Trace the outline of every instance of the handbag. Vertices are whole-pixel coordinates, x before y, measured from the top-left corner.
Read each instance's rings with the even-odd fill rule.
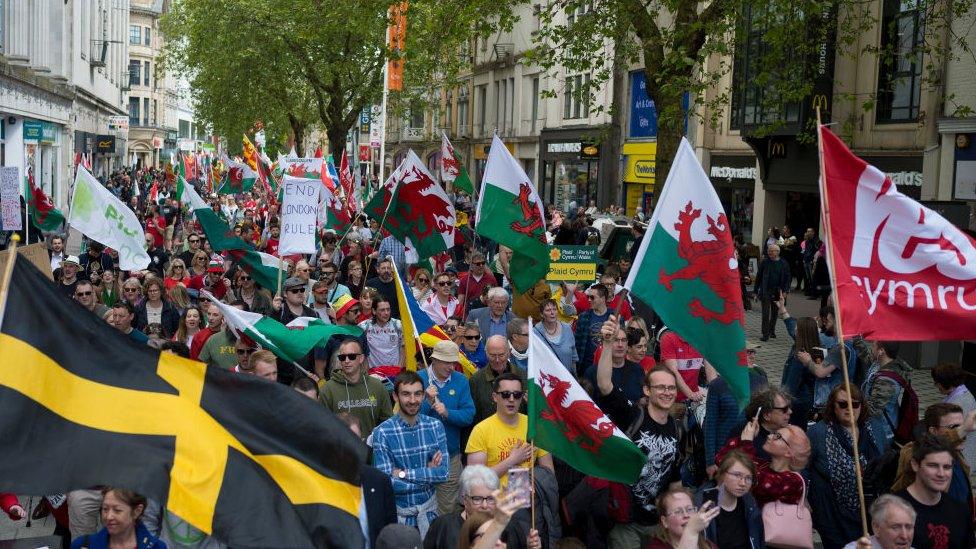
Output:
[[[765,539],[767,546],[785,549],[813,549],[813,528],[812,517],[806,499],[806,482],[801,478],[803,485],[803,494],[798,504],[789,504],[778,501],[771,501],[763,506],[762,511]]]

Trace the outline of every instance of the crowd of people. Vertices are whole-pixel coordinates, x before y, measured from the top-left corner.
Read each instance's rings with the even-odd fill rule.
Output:
[[[508,250],[473,233],[474,214],[458,231],[457,247],[423,265],[407,265],[403,245],[384,231],[377,220],[358,215],[347,232],[321,231],[316,254],[285,257],[281,288],[263,288],[230,255],[215,253],[201,227],[177,200],[163,170],[118,171],[102,182],[142,218],[150,264],[143,272],[121,272],[116,251],[87,240],[78,256],[67,253],[65,235],[47,234],[52,272],[63,293],[133,340],[225,369],[288,385],[334,413],[369,446],[371,463],[361,471],[365,507],[360,517],[368,547],[482,548],[493,547],[729,548],[814,547],[815,531],[824,548],[974,548],[972,468],[976,455],[976,404],[958,364],[938,364],[930,373],[946,400],[919,412],[910,379],[920,373],[900,357],[898,342],[838,341],[832,308],[825,306],[818,317],[792,318],[787,304],[793,267],[778,264],[781,242],[770,241],[755,285],[763,306],[763,339],[774,338],[780,320],[793,344],[784,361],[783,378],[771,380],[756,360],[757,344],[747,345],[751,399],[742,410],[722,376],[678,333],[664,327],[648,305],[632,302],[621,292],[645,227],[635,218],[631,251],[602,267],[598,280],[552,286],[543,281],[524,294],[510,286]],[[614,423],[648,456],[635,484],[625,485],[583,475],[527,439],[526,385],[529,339],[539,336]],[[34,514],[54,513],[61,535],[74,540],[71,547],[222,547],[216,539],[184,534],[189,526],[148,499],[120,488],[93,487],[43,499]],[[228,328],[218,307],[201,297],[204,289],[228,305],[287,323],[301,316],[363,329],[360,337],[334,337],[294,365]],[[266,254],[277,254],[280,222],[273,199],[249,192],[236,196],[201,193],[234,232]],[[421,351],[404,330],[393,277],[400,272],[421,309],[450,337]],[[548,211],[554,242],[593,243],[588,217],[599,213],[593,204],[565,212]],[[514,474],[533,469],[531,499],[509,485]],[[14,520],[28,514],[18,497],[4,494],[0,506]],[[406,356],[422,352],[420,372],[405,370]],[[460,209],[472,208],[471,197],[451,193]],[[862,504],[871,524],[870,538],[861,529]],[[859,497],[857,475],[863,477],[866,502]],[[468,377],[459,363],[469,361],[476,371]],[[844,385],[843,356],[852,387]]]

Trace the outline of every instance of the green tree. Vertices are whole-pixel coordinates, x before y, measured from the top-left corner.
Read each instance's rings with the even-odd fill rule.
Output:
[[[395,52],[386,47],[386,34],[389,23],[390,0],[355,0],[336,2],[321,0],[178,0],[163,25],[168,39],[167,56],[172,68],[187,74],[197,92],[201,110],[218,130],[230,132],[261,118],[273,132],[285,129],[297,135],[308,130],[315,122],[325,129],[332,153],[337,159],[344,148],[348,131],[358,122],[359,113],[381,99],[384,64],[391,58],[405,58],[404,91],[395,95],[407,100],[392,104],[407,104],[410,97],[430,97],[429,91],[451,83],[463,64],[456,51],[475,34],[489,27],[485,22],[503,20],[511,12],[507,2],[480,0],[417,0],[409,4],[406,52]]]
[[[874,14],[878,3],[858,0],[560,0],[546,4],[541,13],[541,29],[535,36],[535,48],[525,59],[552,74],[586,74],[591,77],[569,91],[597,111],[610,108],[591,101],[596,91],[627,68],[643,61],[647,93],[657,106],[658,122],[656,179],[664,181],[683,133],[686,113],[682,105],[683,95],[689,94],[693,115],[714,126],[732,94],[720,91],[719,81],[731,71],[731,55],[739,48],[750,48],[743,23],[747,18],[754,29],[761,29],[761,38],[750,60],[754,85],[762,91],[762,110],[774,113],[809,96],[813,86],[818,50],[823,33],[833,33],[840,55],[877,55],[890,62],[895,51],[872,45],[861,45],[857,38],[878,23]],[[973,0],[938,0],[922,4],[926,38],[916,55],[926,56],[928,85],[938,85],[950,43],[962,46],[965,53],[973,54],[964,36],[952,36],[951,21],[972,9]],[[774,115],[767,124],[753,130],[759,136],[775,131],[781,122]],[[863,98],[862,106],[869,109],[871,98]],[[559,90],[547,90],[554,97]]]

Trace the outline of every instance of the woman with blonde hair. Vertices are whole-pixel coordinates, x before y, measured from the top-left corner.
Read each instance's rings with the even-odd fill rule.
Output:
[[[191,278],[188,272],[185,264],[182,259],[174,258],[170,262],[164,280],[164,286],[167,291],[178,285],[182,285],[188,288]]]
[[[190,297],[186,287],[181,284],[178,284],[170,288],[167,294],[170,302],[177,308],[178,312],[182,315],[185,310],[191,305]]]
[[[134,308],[138,307],[142,300],[142,284],[138,278],[134,277],[127,278],[121,287],[122,293],[122,299],[130,304]]]
[[[432,293],[431,274],[426,268],[417,268],[414,272],[411,291],[418,303],[426,299]]]
[[[198,250],[193,256],[191,262],[188,275],[193,276],[206,275],[209,259],[208,253],[202,250]]]

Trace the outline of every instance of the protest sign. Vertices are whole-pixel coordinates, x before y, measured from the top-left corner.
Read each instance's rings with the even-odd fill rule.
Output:
[[[23,220],[21,216],[20,203],[20,186],[21,182],[20,171],[19,167],[0,167],[0,215],[2,215],[2,226],[4,230],[23,230]]]
[[[320,191],[323,187],[321,180],[293,177],[286,175],[283,182],[283,192],[280,243],[278,250],[280,256],[298,253],[315,253],[315,235]]]
[[[550,268],[546,277],[547,281],[569,281],[590,282],[596,279],[597,255],[597,246],[551,246],[550,251]]]
[[[120,269],[130,271],[145,270],[151,262],[145,246],[144,230],[136,214],[98,181],[83,166],[78,166],[68,223],[88,237],[119,252]]]

